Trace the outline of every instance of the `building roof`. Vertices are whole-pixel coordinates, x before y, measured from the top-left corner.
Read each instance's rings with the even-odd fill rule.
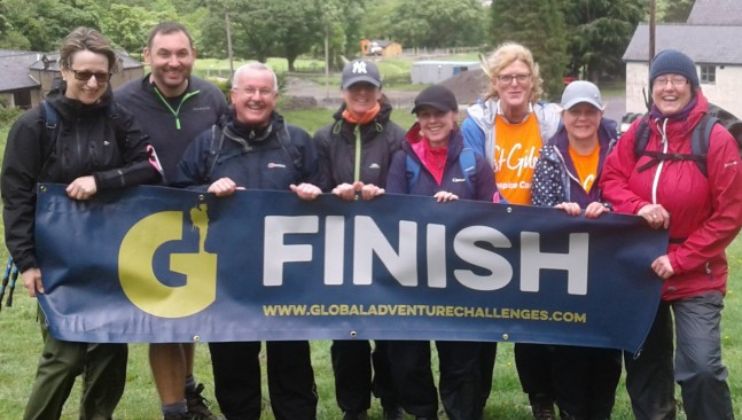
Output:
[[[0,50],[0,74],[4,75],[0,79],[0,92],[4,92],[9,91],[40,86],[40,82],[31,77],[29,71],[29,67],[41,57],[41,53],[27,51],[7,50]]]
[[[673,48],[682,51],[698,63],[731,64],[742,65],[742,48],[739,48],[739,41],[742,37],[742,26],[720,25],[661,24],[656,26],[655,52],[669,48]],[[648,62],[649,33],[647,24],[640,24],[636,29],[630,42],[623,56],[623,60],[627,62],[631,61]]]
[[[742,25],[742,1],[738,0],[696,0],[687,21],[688,24],[701,25]]]
[[[38,60],[31,65],[31,69],[36,70],[40,70],[59,71],[58,63],[59,55],[58,53],[49,53],[44,55]],[[129,56],[125,51],[116,51],[119,62],[119,71],[135,68],[143,67],[143,64]]]
[[[26,89],[40,86],[40,81],[34,79],[29,70],[38,70],[59,71],[58,66],[58,54],[54,53],[44,53],[29,51],[10,50],[0,49],[0,88],[0,92],[6,92],[21,89]],[[135,68],[139,68],[144,65],[124,52],[117,52],[120,62],[120,70],[125,70]]]

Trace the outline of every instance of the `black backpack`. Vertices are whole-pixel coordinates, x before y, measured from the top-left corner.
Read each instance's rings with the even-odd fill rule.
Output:
[[[646,170],[662,161],[669,160],[693,160],[701,172],[707,177],[707,156],[710,139],[710,134],[714,125],[718,123],[727,129],[737,142],[738,147],[742,152],[742,121],[727,111],[710,103],[708,112],[703,116],[691,133],[691,154],[675,153],[664,153],[657,151],[647,151],[646,149],[649,138],[649,120],[647,115],[642,116],[636,131],[634,150],[635,156],[651,156],[652,160],[638,168],[639,172]]]

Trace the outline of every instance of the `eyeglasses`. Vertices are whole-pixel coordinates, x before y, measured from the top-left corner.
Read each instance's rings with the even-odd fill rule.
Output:
[[[257,94],[261,97],[266,97],[274,93],[273,89],[266,88],[246,87],[242,88],[235,89],[238,91],[250,96]]]
[[[654,86],[660,86],[665,87],[668,82],[674,87],[681,87],[689,82],[685,77],[679,76],[665,77],[661,76],[656,78],[654,82]]]
[[[78,71],[78,70],[71,69],[74,75],[75,79],[86,82],[94,76],[98,83],[106,83],[110,79],[111,73],[107,72],[95,72],[86,70],[82,70]]]
[[[520,85],[530,79],[531,74],[509,74],[507,75],[497,75],[497,79],[500,83],[507,84],[511,84],[515,79]]]

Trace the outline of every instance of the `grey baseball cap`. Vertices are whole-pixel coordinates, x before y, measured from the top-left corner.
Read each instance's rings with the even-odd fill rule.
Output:
[[[382,83],[380,73],[377,66],[372,62],[361,60],[354,60],[347,63],[344,68],[342,74],[342,89],[346,89],[356,83],[362,82],[369,83],[377,87],[381,87]]]
[[[588,103],[603,111],[605,107],[602,100],[601,94],[597,86],[589,81],[578,80],[572,82],[564,89],[561,102],[561,107],[566,110],[567,110],[580,103]]]

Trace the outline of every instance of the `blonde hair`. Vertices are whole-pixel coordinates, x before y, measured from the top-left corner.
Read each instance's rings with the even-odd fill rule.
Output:
[[[495,88],[496,78],[502,70],[517,61],[522,62],[528,66],[533,80],[533,86],[530,95],[530,101],[534,102],[538,101],[543,93],[542,85],[543,81],[540,76],[539,68],[538,64],[534,61],[533,56],[530,50],[521,44],[513,42],[507,42],[500,44],[486,59],[480,56],[482,69],[490,77],[490,84],[486,93],[485,99],[500,98]]]

